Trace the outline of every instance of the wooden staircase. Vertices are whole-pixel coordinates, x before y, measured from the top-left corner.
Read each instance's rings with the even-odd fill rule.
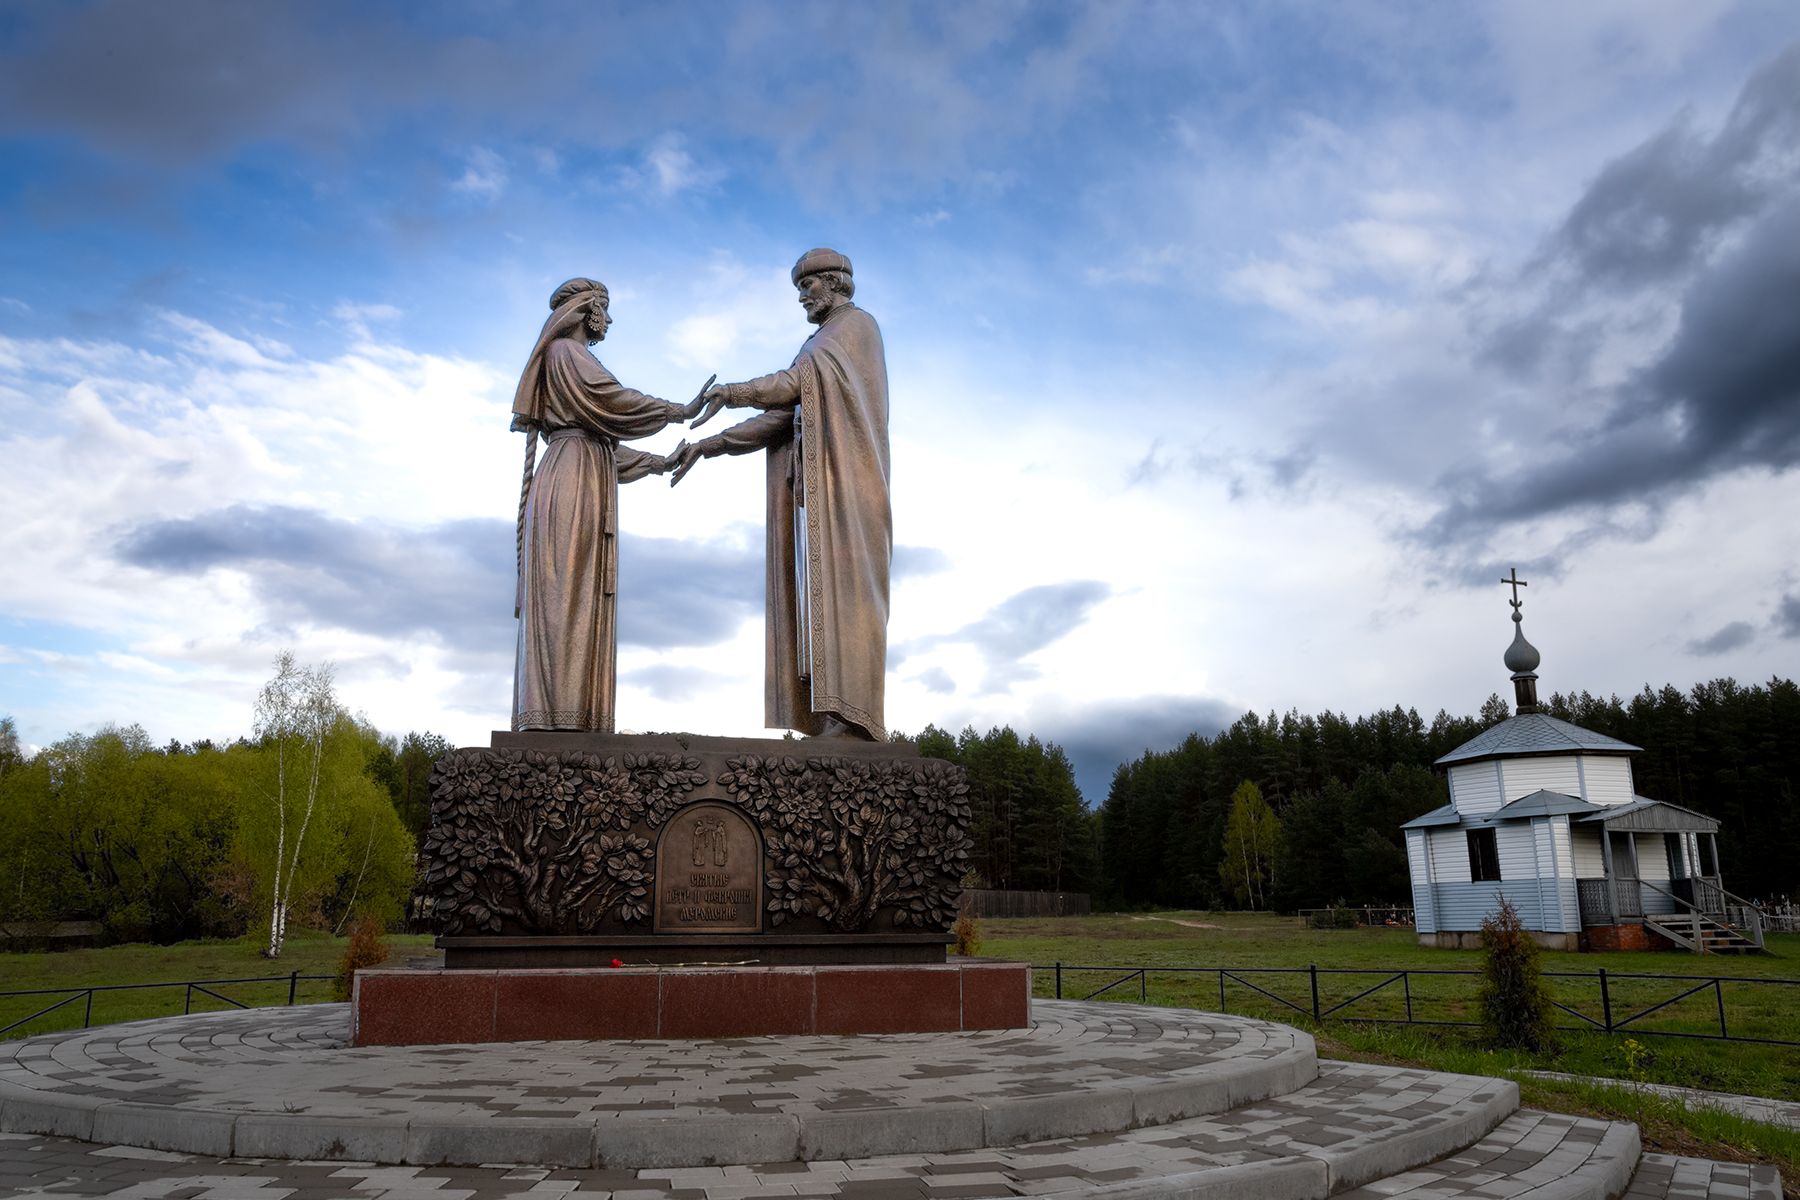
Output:
[[[1700,954],[1724,953],[1734,954],[1763,952],[1763,947],[1740,931],[1712,917],[1695,912],[1671,914],[1647,914],[1642,918],[1646,927],[1684,948]]]

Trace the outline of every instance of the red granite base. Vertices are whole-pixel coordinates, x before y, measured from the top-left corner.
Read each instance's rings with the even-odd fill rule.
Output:
[[[1624,924],[1615,926],[1592,926],[1582,930],[1582,949],[1590,951],[1638,951],[1675,949],[1674,943],[1640,924]]]
[[[737,1037],[785,1034],[909,1033],[1022,1028],[1030,1025],[1030,967],[1025,963],[961,959],[950,963],[859,966],[632,967],[555,970],[366,970],[357,972],[353,1001],[352,1043],[359,1046],[502,1042],[506,1041]]]

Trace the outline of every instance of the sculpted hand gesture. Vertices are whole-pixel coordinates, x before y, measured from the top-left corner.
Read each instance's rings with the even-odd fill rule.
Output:
[[[682,407],[680,417],[682,423],[693,421],[694,417],[708,402],[708,396],[709,390],[715,392],[719,390],[713,387],[717,377],[715,373],[708,378],[692,401]]]
[[[711,456],[706,448],[706,442],[690,444],[684,440],[667,457],[666,462],[673,471],[670,480],[670,487],[677,485],[701,458]]]
[[[705,423],[725,408],[734,406],[733,385],[728,384],[712,387],[700,398],[705,400],[704,410],[698,419],[692,421],[690,428],[696,428]]]

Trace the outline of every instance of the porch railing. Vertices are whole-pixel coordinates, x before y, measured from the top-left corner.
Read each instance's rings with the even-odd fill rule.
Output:
[[[1643,923],[1647,918],[1678,930],[1689,930],[1696,949],[1702,944],[1701,932],[1705,921],[1731,928],[1761,949],[1764,945],[1764,919],[1757,905],[1724,890],[1717,880],[1697,876],[1691,880],[1675,881],[1672,890],[1644,880],[1628,878],[1598,878],[1576,879],[1580,916],[1584,927],[1603,926],[1619,922]],[[1643,895],[1647,891],[1673,901],[1673,912],[1648,915]],[[1608,904],[1608,886],[1617,906],[1616,910]]]
[[[1578,878],[1576,882],[1580,914],[1584,926],[1601,926],[1614,924],[1615,908],[1607,902],[1609,884],[1616,904],[1616,916],[1619,921],[1638,921],[1644,917],[1644,904],[1638,880],[1625,878]]]

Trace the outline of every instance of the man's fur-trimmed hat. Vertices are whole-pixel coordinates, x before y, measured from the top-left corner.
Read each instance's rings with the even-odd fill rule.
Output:
[[[836,251],[828,248],[815,248],[807,252],[797,261],[792,270],[791,280],[796,286],[805,277],[825,271],[838,271],[847,276],[854,277],[850,261],[847,257]]]

